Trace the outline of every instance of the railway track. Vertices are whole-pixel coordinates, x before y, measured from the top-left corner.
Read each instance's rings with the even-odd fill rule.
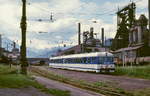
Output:
[[[73,86],[81,88],[92,91],[102,94],[106,95],[107,96],[131,96],[133,95],[124,91],[119,91],[112,88],[104,87],[102,86],[98,87],[91,85],[93,84],[87,83],[83,83],[82,81],[82,83],[76,80],[72,79],[57,75],[53,73],[48,72],[45,70],[39,68],[41,67],[31,67],[30,70],[35,73],[36,73],[41,76],[54,80],[62,82],[68,84],[73,85]]]

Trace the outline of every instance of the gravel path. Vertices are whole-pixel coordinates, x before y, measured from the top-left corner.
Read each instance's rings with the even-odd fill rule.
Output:
[[[39,91],[38,89],[31,87],[27,88],[22,88],[18,89],[10,88],[0,88],[0,96],[51,96],[53,95],[49,95]]]
[[[77,79],[85,80],[91,82],[96,82],[100,81],[107,82],[111,82],[117,86],[126,90],[134,90],[139,89],[150,88],[150,80],[141,79],[133,78],[122,76],[114,76],[110,75],[98,74],[94,73],[82,72],[74,71],[66,70],[58,69],[48,68],[45,70],[51,71],[57,74],[72,78]]]
[[[71,96],[103,96],[99,94],[94,92],[89,91],[75,87],[70,85],[66,84],[56,81],[45,78],[44,77],[34,76],[37,81],[44,85],[48,88],[54,88],[66,91],[66,90],[71,92]]]

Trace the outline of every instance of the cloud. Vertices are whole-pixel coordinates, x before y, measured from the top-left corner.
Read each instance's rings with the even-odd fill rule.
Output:
[[[148,8],[148,0],[139,0],[136,4],[138,7],[139,8]]]
[[[77,26],[77,22],[81,22],[82,26],[82,32],[90,29],[90,27],[94,27],[96,33],[98,33],[98,34],[97,38],[101,39],[101,28],[104,27],[105,29],[105,34],[107,38],[114,37],[116,33],[116,17],[115,13],[117,10],[119,4],[120,8],[121,8],[127,4],[128,4],[129,0],[121,0],[117,2],[115,2],[112,0],[98,0],[98,2],[90,1],[85,2],[81,0],[31,0],[27,2],[27,20],[28,18],[27,24],[28,28],[27,29],[27,43],[28,47],[30,47],[34,49],[40,49],[56,47],[60,45],[62,41],[66,43],[68,45],[76,45],[78,41],[77,38],[77,30],[78,32]],[[20,44],[21,38],[20,19],[21,21],[21,10],[22,4],[21,0],[0,0],[0,5],[1,3],[0,9],[1,13],[0,24],[0,30],[2,34],[12,40],[19,41],[18,44]],[[145,8],[147,7],[145,0],[143,0],[137,3],[137,9]],[[53,16],[54,22],[50,22],[50,16],[51,12],[53,12]],[[137,15],[139,16],[139,14],[144,13],[148,13],[144,11],[138,11]],[[95,20],[99,23],[94,24],[91,22]],[[43,21],[44,22],[39,22],[38,19],[42,19]],[[41,34],[38,32],[47,32],[45,33],[41,33]],[[108,15],[110,14],[114,13],[113,14],[115,15]]]

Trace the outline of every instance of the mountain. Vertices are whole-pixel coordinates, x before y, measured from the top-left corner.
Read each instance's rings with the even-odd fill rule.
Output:
[[[61,50],[59,49],[63,50],[68,48],[72,46],[67,46],[69,47],[61,47],[57,48],[59,47],[49,48],[41,49],[29,48],[28,46],[27,51],[27,57],[30,58],[48,58],[52,55],[58,52],[58,50]],[[6,51],[8,49],[10,52],[13,48],[13,41],[5,37],[3,37],[2,40],[2,47],[5,48]],[[16,46],[19,50],[20,48],[20,47],[17,43]]]
[[[59,49],[60,50],[63,50],[69,48],[67,47],[54,47],[56,48],[52,48],[48,49],[48,48],[41,50],[38,51],[39,54],[35,57],[40,58],[44,57],[42,58],[48,58],[53,55],[57,53]]]

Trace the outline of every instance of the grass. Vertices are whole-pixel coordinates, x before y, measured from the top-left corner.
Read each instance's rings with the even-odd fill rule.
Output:
[[[116,67],[116,69],[114,73],[110,73],[113,75],[121,75],[126,76],[139,78],[148,79],[150,80],[150,65],[146,65],[148,66],[140,66],[126,67]]]
[[[0,65],[0,88],[23,88],[31,86],[38,89],[43,92],[54,95],[55,96],[70,96],[70,92],[68,91],[64,91],[56,89],[49,89],[35,81],[32,77],[19,74],[15,73],[17,72],[16,67],[13,66],[12,68],[8,67],[10,66]]]
[[[0,64],[0,75],[8,74],[15,73],[17,72],[17,68],[13,66],[11,68],[7,65],[4,65]]]
[[[132,91],[133,95],[134,96],[150,96],[150,88],[148,88],[140,90]]]

